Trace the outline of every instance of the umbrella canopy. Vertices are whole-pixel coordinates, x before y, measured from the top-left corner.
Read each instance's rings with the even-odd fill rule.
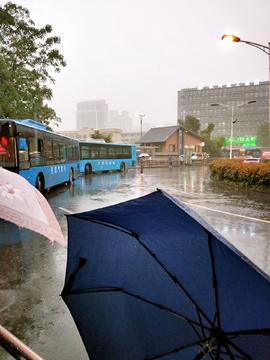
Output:
[[[59,224],[49,204],[43,195],[26,180],[21,176],[13,172],[11,172],[0,167],[0,218],[14,223],[20,227],[29,229],[39,233],[50,239],[51,244],[52,242],[57,241],[66,247],[66,243]]]
[[[138,157],[149,157],[149,154],[145,153],[141,153],[143,154],[138,155]]]
[[[105,208],[68,216],[68,259],[65,283],[62,296],[73,316],[91,360],[110,359],[114,360],[163,359],[212,359],[249,359],[264,360],[270,358],[270,286],[269,277],[259,269],[205,222],[193,211],[164,192],[159,190],[146,196]]]

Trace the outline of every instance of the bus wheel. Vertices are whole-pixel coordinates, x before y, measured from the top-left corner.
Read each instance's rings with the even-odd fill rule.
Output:
[[[125,168],[125,164],[123,163],[121,163],[120,167],[120,171],[123,172],[124,172]]]
[[[36,187],[42,194],[44,191],[44,182],[43,178],[41,174],[39,174],[36,179]]]
[[[73,174],[73,170],[74,169],[70,168],[69,177],[69,182],[71,185],[74,179]]]
[[[85,167],[85,175],[91,175],[92,173],[92,168],[90,164],[86,164]]]

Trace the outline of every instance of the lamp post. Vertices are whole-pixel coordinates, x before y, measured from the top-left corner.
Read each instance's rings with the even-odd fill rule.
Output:
[[[253,103],[257,102],[254,100],[250,100],[252,101],[247,101],[239,104],[237,105],[228,105],[220,103],[215,103],[210,105],[213,106],[222,106],[227,108],[231,110],[232,111],[231,124],[231,133],[230,150],[230,159],[232,159],[232,150],[233,132],[233,126],[235,122],[236,124],[237,119],[234,120],[234,112],[235,108],[237,108],[244,105]]]
[[[224,39],[228,39],[234,42],[243,42],[249,45],[257,48],[261,50],[268,55],[269,59],[269,150],[270,148],[270,42],[268,43],[268,47],[263,45],[248,41],[242,40],[238,37],[234,35],[223,35],[221,39],[224,40]]]
[[[138,115],[140,119],[140,126],[141,138],[142,136],[142,120],[144,116],[147,116],[145,115],[141,115],[139,112]]]

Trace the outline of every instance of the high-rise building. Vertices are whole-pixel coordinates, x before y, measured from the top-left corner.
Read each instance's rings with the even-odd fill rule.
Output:
[[[89,101],[84,101],[77,104],[76,119],[77,126],[77,130],[91,129],[95,129],[106,128],[108,125],[108,106],[104,100],[93,100]]]
[[[231,122],[237,120],[233,125],[233,145],[256,145],[256,138],[257,128],[266,121],[269,122],[269,85],[268,81],[259,82],[258,80],[253,82],[237,83],[231,83],[205,86],[201,85],[195,88],[189,88],[178,91],[178,119],[184,120],[187,115],[191,115],[200,120],[201,130],[207,129],[208,124],[213,123],[215,126],[212,133],[212,137],[224,136],[230,144],[231,128]],[[249,104],[246,103],[249,101],[256,101]]]
[[[132,118],[130,117],[129,116],[127,111],[123,111],[121,112],[123,113],[119,114],[118,110],[110,110],[109,113],[109,123],[110,127],[112,127],[122,129],[122,132],[128,132],[132,131]]]

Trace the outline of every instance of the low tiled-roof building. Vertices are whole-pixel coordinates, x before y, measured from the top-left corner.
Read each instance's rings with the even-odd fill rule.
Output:
[[[179,157],[182,154],[186,154],[187,151],[198,152],[202,152],[203,138],[197,134],[187,129],[182,126],[176,125],[178,126],[173,126],[154,128],[151,129],[136,142],[136,144],[139,144],[138,149],[141,152],[145,152],[152,156],[153,158],[158,159],[156,158],[162,159],[166,158],[170,155]]]

